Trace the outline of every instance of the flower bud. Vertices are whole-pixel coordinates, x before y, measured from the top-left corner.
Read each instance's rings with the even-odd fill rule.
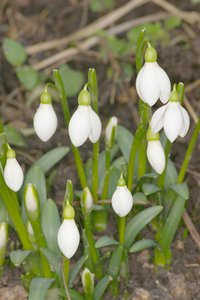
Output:
[[[69,259],[75,254],[79,245],[80,239],[80,234],[78,230],[77,226],[74,220],[75,213],[73,208],[70,204],[68,201],[64,209],[63,215],[64,219],[59,229],[57,237],[59,247],[62,253]]]
[[[132,195],[128,189],[126,185],[125,181],[122,176],[121,177],[118,182],[118,185],[112,197],[111,202],[113,209],[118,216],[123,217],[127,215],[131,210],[133,205],[133,199]]]
[[[57,126],[57,117],[51,103],[51,95],[47,92],[43,92],[40,99],[40,104],[38,109],[35,114],[33,122],[34,128],[36,133],[40,139],[44,142],[46,142],[52,137],[56,130]]]
[[[85,187],[82,194],[81,200],[81,204],[83,211],[84,215],[86,213],[90,213],[92,209],[93,205],[93,198],[91,193],[88,187]]]
[[[82,284],[83,288],[85,294],[90,295],[92,295],[94,290],[94,274],[92,273],[91,272],[88,268],[85,268],[81,275]]]
[[[33,228],[29,220],[28,220],[26,224],[27,231],[28,233],[29,239],[33,244],[36,243],[36,238],[34,233]]]
[[[33,184],[29,183],[25,186],[24,199],[25,207],[27,214],[31,220],[37,220],[39,216],[40,210],[40,206],[38,194],[36,189]]]
[[[12,190],[16,192],[21,188],[23,181],[24,177],[22,169],[15,157],[16,157],[14,150],[10,149],[7,152],[6,156],[7,156],[6,164],[4,170],[4,179],[8,187]]]
[[[116,137],[117,131],[117,125],[118,121],[116,117],[111,117],[106,127],[105,132],[105,142],[106,144],[110,149],[113,145]]]

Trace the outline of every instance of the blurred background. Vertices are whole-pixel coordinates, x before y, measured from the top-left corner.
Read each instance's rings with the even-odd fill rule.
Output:
[[[62,75],[72,111],[77,106],[77,95],[87,79],[87,72],[90,67],[94,67],[97,73],[99,85],[99,97],[100,113],[104,126],[110,116],[118,116],[119,123],[134,131],[138,120],[137,103],[138,99],[135,88],[136,69],[135,64],[135,52],[137,37],[142,27],[146,27],[146,37],[158,51],[158,62],[165,70],[173,83],[183,81],[186,87],[186,98],[185,105],[191,116],[191,127],[190,132],[185,139],[179,139],[173,149],[173,158],[179,167],[185,152],[196,119],[200,112],[199,100],[200,96],[200,0],[177,0],[173,1],[157,0],[65,0],[14,0],[0,0],[0,38],[1,42],[0,61],[0,95],[1,115],[10,143],[17,147],[17,155],[24,168],[28,168],[36,158],[40,157],[42,153],[56,146],[69,144],[69,140],[63,119],[59,103],[55,104],[56,113],[59,117],[59,126],[55,135],[48,143],[44,144],[35,136],[32,126],[32,120],[36,109],[39,104],[39,96],[46,82],[52,79],[52,68],[58,68]],[[49,189],[49,194],[58,201],[62,201],[66,179],[70,178],[76,184],[76,174],[74,170],[72,157],[70,155],[48,177]],[[199,220],[198,214],[199,210],[200,163],[198,147],[190,165],[188,179],[191,190],[191,200],[189,206],[195,221]],[[92,150],[87,144],[83,149],[83,157],[87,158]],[[190,299],[199,299],[195,297]]]

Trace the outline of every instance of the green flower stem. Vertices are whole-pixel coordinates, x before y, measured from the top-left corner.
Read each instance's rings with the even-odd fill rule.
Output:
[[[91,271],[95,273],[98,279],[102,277],[102,274],[101,265],[98,264],[99,260],[99,255],[98,251],[95,247],[94,238],[93,238],[91,221],[91,217],[89,213],[86,213],[84,216],[84,223],[85,233],[89,247],[88,251],[89,250],[92,263],[92,269]]]
[[[102,200],[107,199],[108,195],[108,191],[110,178],[110,171],[111,155],[111,150],[110,148],[106,148],[105,153],[105,168],[106,174],[104,180],[102,194]]]
[[[143,137],[139,148],[138,155],[138,178],[141,178],[146,172],[146,162],[147,158],[146,154],[147,144],[146,138]]]
[[[119,238],[120,244],[124,245],[122,244],[124,244],[125,234],[125,227],[126,217],[119,217]]]
[[[70,114],[68,102],[66,94],[62,80],[58,70],[54,70],[53,72],[55,84],[57,88],[58,93],[61,103],[61,105],[65,121],[67,127],[68,127],[71,116]],[[79,178],[82,188],[85,188],[87,185],[87,181],[83,165],[80,154],[79,150],[72,144],[71,145],[72,150],[74,157],[76,166]]]
[[[165,178],[166,170],[167,165],[170,153],[172,147],[172,143],[168,140],[167,140],[165,148],[165,152],[166,164],[165,168],[162,174],[158,176],[158,180],[157,182],[159,187],[162,187],[160,188],[164,187]]]
[[[70,268],[70,260],[65,257],[63,257],[62,270],[62,275],[63,283],[66,295],[66,299],[69,300],[71,300],[71,296],[70,296],[68,287],[68,283]]]
[[[28,250],[33,249],[33,248],[29,239],[25,224],[23,222],[22,218],[20,214],[19,206],[16,194],[10,190],[9,189],[6,184],[4,180],[2,172],[0,170],[0,197],[3,201],[7,209],[10,218],[18,235],[24,249]]]
[[[200,131],[200,119],[199,119],[195,126],[193,133],[188,146],[183,163],[180,170],[177,181],[177,183],[179,183],[183,182],[188,166],[191,158],[192,154],[194,148]]]
[[[98,199],[98,180],[99,182],[98,174],[99,154],[99,142],[96,142],[93,146],[93,158],[92,177],[92,190],[94,201],[95,203]],[[91,97],[92,106],[96,114],[98,114],[98,89],[97,78],[95,69],[90,68],[88,74],[88,86]]]

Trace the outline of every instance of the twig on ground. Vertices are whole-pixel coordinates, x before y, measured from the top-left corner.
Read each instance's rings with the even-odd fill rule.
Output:
[[[87,38],[97,32],[108,27],[121,18],[137,7],[149,2],[149,0],[133,0],[128,2],[124,5],[107,14],[107,15],[100,18],[96,21],[81,29],[76,32],[71,34],[66,37],[49,41],[26,47],[26,52],[29,54],[33,54],[58,47],[59,46],[63,46],[67,44],[72,41],[77,41],[81,39]]]
[[[31,66],[35,69],[38,70],[44,69],[50,65],[65,59],[65,62],[70,60],[73,57],[79,53],[83,52],[93,47],[99,43],[100,39],[100,37],[96,36],[94,36],[77,45],[77,47],[66,49],[43,60]],[[167,19],[170,15],[166,13],[157,13],[155,14],[150,15],[143,17],[141,17],[131,21],[125,22],[110,29],[106,31],[106,34],[111,35],[113,34],[118,35],[131,28],[148,22],[153,22],[155,21]]]

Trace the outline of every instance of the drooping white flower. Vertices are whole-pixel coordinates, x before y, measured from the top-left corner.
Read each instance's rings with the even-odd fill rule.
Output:
[[[190,122],[189,116],[186,110],[180,105],[178,93],[174,90],[171,94],[170,97],[169,102],[165,105],[157,110],[155,112],[152,117],[151,121],[151,125],[152,131],[156,133],[162,129],[160,128],[164,128],[165,133],[170,142],[174,142],[177,138],[179,136],[184,137],[187,133],[189,128]]]
[[[149,162],[152,167],[158,174],[162,174],[165,168],[166,161],[165,156],[164,150],[161,143],[159,139],[159,133],[154,133],[151,128],[150,126],[149,126],[146,137],[147,137],[148,144],[147,145],[147,157]]]
[[[87,139],[89,138],[92,143],[96,143],[99,139],[101,134],[102,126],[101,127],[101,122],[98,115],[93,111],[90,105],[91,99],[89,92],[85,88],[80,92],[78,100],[79,104],[77,109],[72,116],[69,123],[69,134],[72,144],[76,147],[78,147],[84,144]]]
[[[57,237],[58,244],[60,249],[64,256],[65,256],[69,259],[74,255],[77,250],[78,247],[80,242],[80,234],[76,224],[74,220],[74,210],[72,206],[68,203],[67,203],[66,207],[65,207],[63,215],[64,215],[64,219],[59,229]]]
[[[115,212],[118,216],[123,217],[127,215],[131,210],[133,205],[133,198],[131,193],[128,189],[123,178],[124,177],[121,177],[118,182],[118,185],[112,197],[111,201],[112,207]]]
[[[144,65],[139,72],[136,79],[136,89],[138,94],[142,101],[143,101],[149,105],[149,106],[153,106],[157,101],[159,98],[164,104],[168,101],[171,89],[171,84],[169,78],[167,74],[158,64],[156,60],[157,60],[157,55],[156,51],[153,47],[149,46],[148,47],[145,53],[145,61],[146,61]]]
[[[106,127],[105,132],[105,141],[106,145],[113,147],[112,146],[116,137],[117,130],[117,126],[118,122],[117,117],[111,117]]]
[[[56,130],[58,121],[57,122],[57,117],[51,103],[51,97],[49,93],[45,92],[43,92],[40,100],[41,102],[35,114],[33,121],[34,128],[36,133],[40,139],[44,142],[46,142],[52,137]]]
[[[15,152],[11,149],[10,148],[7,152],[6,156],[7,156],[6,164],[4,170],[4,179],[8,187],[12,190],[16,192],[21,188],[23,181],[24,177],[22,169],[15,157],[16,157]]]

